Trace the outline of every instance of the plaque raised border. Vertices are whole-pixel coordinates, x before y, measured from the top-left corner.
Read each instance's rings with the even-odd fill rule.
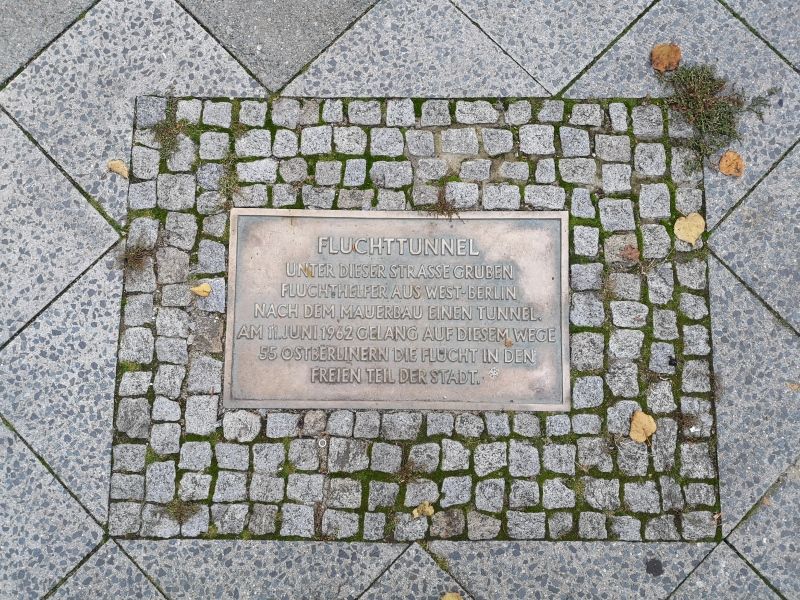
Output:
[[[286,409],[331,408],[401,410],[407,409],[458,410],[566,411],[570,409],[569,335],[569,281],[568,214],[564,211],[481,211],[461,213],[450,221],[437,217],[418,213],[401,211],[318,211],[295,209],[235,208],[230,211],[229,266],[227,285],[227,308],[224,359],[223,404],[225,408],[282,408]],[[251,216],[317,220],[337,219],[392,220],[417,220],[438,221],[458,227],[459,221],[484,220],[493,222],[507,220],[554,220],[560,223],[558,230],[560,239],[556,246],[560,255],[557,261],[560,277],[558,282],[560,314],[559,320],[561,340],[560,348],[561,402],[553,403],[476,400],[467,401],[433,398],[421,400],[403,400],[403,384],[398,384],[397,400],[375,399],[359,395],[357,387],[341,384],[336,387],[342,392],[333,398],[321,400],[313,397],[313,391],[304,399],[291,398],[250,399],[233,397],[234,328],[237,282],[237,267],[240,217]]]

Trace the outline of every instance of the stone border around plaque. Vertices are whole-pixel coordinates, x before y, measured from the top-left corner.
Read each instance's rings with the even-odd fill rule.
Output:
[[[131,162],[122,319],[120,325],[108,534],[134,538],[410,540],[497,540],[501,539],[691,541],[721,539],[705,238],[691,246],[673,236],[676,219],[703,210],[702,174],[692,170],[686,139],[692,132],[659,100],[230,99],[141,97],[137,101]],[[569,411],[296,408],[229,409],[222,403],[229,267],[231,209],[302,209],[303,218],[333,223],[359,215],[360,221],[379,223],[394,211],[419,211],[452,229],[511,210],[528,220],[553,210],[569,215]],[[629,436],[633,415],[641,411],[653,416],[657,430],[645,444]],[[268,248],[264,263],[280,267],[286,249]]]
[[[263,209],[232,209],[229,251],[228,306],[223,405],[232,408],[309,408],[556,411],[569,409],[568,250],[567,212],[471,212],[450,220],[400,211],[357,213]]]

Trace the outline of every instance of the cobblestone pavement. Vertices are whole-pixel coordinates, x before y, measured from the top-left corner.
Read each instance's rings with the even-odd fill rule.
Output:
[[[699,174],[686,173],[687,148],[666,107],[654,102],[497,101],[293,99],[264,100],[180,99],[148,96],[137,99],[126,254],[124,306],[120,338],[109,530],[112,535],[164,538],[233,536],[402,541],[441,539],[715,540],[717,535],[718,479],[712,448],[716,445],[704,242],[689,244],[672,238],[674,220],[703,210]],[[441,196],[459,210],[566,210],[570,214],[572,410],[568,414],[336,411],[281,412],[220,409],[225,302],[229,206],[350,210],[433,210]],[[658,429],[649,446],[628,438],[632,413],[643,409],[656,416]],[[435,506],[433,518],[414,518],[411,511],[425,501]],[[194,300],[187,287],[208,284],[210,295]]]
[[[0,0],[0,407],[1,598],[438,597],[449,590],[473,598],[576,597],[795,597],[799,596],[800,318],[798,311],[800,236],[796,191],[800,130],[800,7],[790,0],[533,1],[355,0],[246,3],[239,0],[116,0],[18,3]],[[426,209],[438,187],[463,209],[563,209],[571,212],[573,410],[569,416],[423,413],[217,411],[222,312],[224,308],[226,202],[219,195],[232,180],[242,185],[233,204],[331,208]],[[710,63],[750,96],[777,88],[762,119],[747,116],[735,147],[748,163],[744,177],[727,178],[709,168],[692,180],[680,168],[681,129],[657,100],[664,90],[647,65],[652,44],[680,43],[686,63]],[[614,430],[637,406],[655,414],[666,437],[646,447],[614,438]],[[682,247],[671,237],[674,218],[700,208],[711,232],[697,248]],[[173,111],[190,125],[168,161],[147,130]],[[639,273],[611,259],[628,235],[652,268]],[[123,267],[124,237],[149,246],[138,272]],[[200,306],[187,300],[185,280],[208,279],[214,292]],[[417,499],[435,502],[433,520],[408,518]],[[131,184],[105,168],[111,158],[131,164]],[[462,103],[427,98],[500,98]]]

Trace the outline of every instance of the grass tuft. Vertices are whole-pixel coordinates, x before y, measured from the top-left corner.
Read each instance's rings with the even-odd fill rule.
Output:
[[[225,210],[231,208],[233,204],[232,200],[234,195],[240,191],[240,184],[238,178],[236,169],[235,156],[231,151],[222,162],[224,171],[219,183],[219,193],[227,199]]]
[[[236,140],[240,139],[243,135],[249,131],[248,127],[242,124],[237,120],[231,125],[231,129],[234,139]]]
[[[190,504],[178,498],[177,497],[164,506],[164,512],[171,517],[181,525],[185,523],[200,510],[200,506],[196,504]]]
[[[133,244],[125,244],[121,252],[120,260],[124,266],[137,271],[143,269],[147,263],[147,258],[152,257],[152,250]]]
[[[767,97],[757,97],[749,101],[723,78],[717,75],[714,67],[709,65],[680,66],[672,73],[664,75],[661,79],[672,89],[672,94],[666,100],[670,108],[682,114],[685,119],[694,129],[694,136],[690,144],[700,160],[705,159],[739,139],[738,124],[741,117],[748,112],[753,112],[761,118],[768,103]],[[769,96],[775,91],[770,90]]]
[[[398,483],[405,484],[416,478],[415,471],[416,473],[417,468],[413,460],[408,459],[402,463],[401,467],[398,472],[394,474],[394,480]]]
[[[153,133],[160,146],[160,155],[163,160],[167,160],[176,152],[178,145],[178,135],[186,133],[188,126],[188,122],[184,120],[178,121],[176,117],[177,111],[177,100],[174,98],[169,98],[167,102],[165,119],[157,124],[153,127]]]
[[[453,203],[445,198],[445,188],[441,188],[438,193],[437,202],[429,206],[425,211],[428,215],[438,217],[445,217],[449,220],[452,220],[454,216],[458,218],[459,209],[455,207]]]

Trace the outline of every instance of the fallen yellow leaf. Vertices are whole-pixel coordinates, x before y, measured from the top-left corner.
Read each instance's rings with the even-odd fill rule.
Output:
[[[728,150],[721,156],[719,164],[719,171],[725,175],[739,177],[743,175],[745,168],[745,164],[743,158],[739,154],[732,150]]]
[[[790,382],[787,385],[790,391],[800,391],[800,383]]]
[[[677,69],[682,57],[682,53],[679,46],[671,43],[669,44],[659,44],[653,47],[651,51],[651,63],[654,69],[661,73]]]
[[[116,159],[108,160],[107,167],[110,171],[119,175],[128,180],[129,175],[129,171],[127,166],[122,160]]]
[[[463,600],[463,597],[459,594],[461,593],[453,592],[449,592],[442,595],[441,600]]]
[[[676,220],[674,227],[674,231],[677,238],[690,244],[694,245],[697,240],[705,230],[705,219],[698,213],[694,212],[685,217],[681,217]]]
[[[200,297],[208,297],[212,290],[211,285],[207,283],[203,283],[199,285],[191,288],[191,292]]]
[[[653,417],[641,411],[637,411],[632,414],[629,437],[637,443],[644,443],[656,430],[656,423]]]
[[[432,505],[427,501],[425,501],[412,511],[412,517],[415,519],[421,516],[429,517],[433,515],[435,511]]]

